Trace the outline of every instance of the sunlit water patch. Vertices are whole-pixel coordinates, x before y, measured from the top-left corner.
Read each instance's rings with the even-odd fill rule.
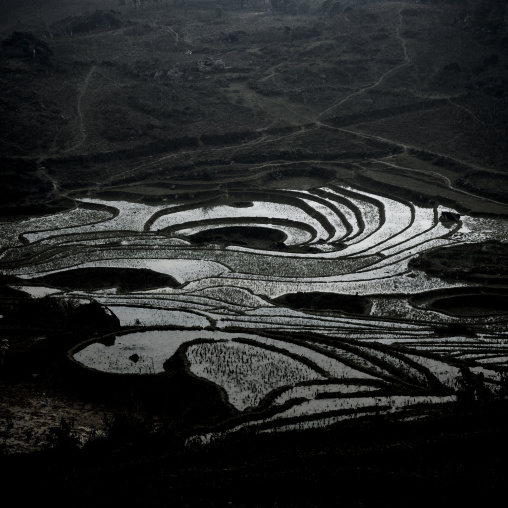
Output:
[[[379,386],[375,386],[362,384],[356,384],[352,382],[349,384],[340,384],[336,383],[322,384],[316,384],[301,386],[297,386],[284,391],[273,400],[273,405],[281,405],[291,400],[304,398],[307,399],[314,399],[319,394],[341,393],[345,395],[354,394],[361,392],[370,392],[380,390]]]
[[[93,342],[72,355],[76,361],[87,367],[106,372],[126,374],[159,373],[164,371],[163,364],[174,355],[181,345],[198,339],[217,340],[230,340],[237,338],[255,339],[256,335],[246,334],[234,334],[201,330],[152,330],[129,333],[117,336],[112,345],[106,345],[100,342]],[[136,354],[136,362],[131,358]]]
[[[34,298],[43,298],[43,297],[61,292],[61,290],[53,288],[41,286],[16,286],[14,285],[10,287],[19,291],[22,291],[28,294]]]
[[[218,438],[220,439],[246,428],[252,427],[259,432],[277,432],[293,430],[301,430],[325,427],[347,419],[356,418],[370,414],[378,414],[395,413],[411,407],[452,403],[457,401],[456,395],[444,396],[409,396],[395,395],[388,396],[345,398],[335,398],[306,401],[272,417],[260,420],[253,420],[219,433],[213,433],[194,436],[188,440],[187,445],[205,445]]]
[[[211,222],[215,225],[220,224],[221,219],[226,226],[229,220],[234,220],[237,225],[239,219],[244,219],[246,223],[252,223],[255,217],[271,219],[284,219],[303,223],[309,225],[314,229],[317,239],[328,239],[329,235],[320,223],[299,207],[283,203],[267,202],[253,202],[251,207],[246,208],[221,205],[198,208],[169,213],[156,219],[151,226],[151,230],[163,230],[168,228],[173,231],[187,230],[186,224],[193,224],[193,231],[198,231],[211,226],[207,225]]]
[[[0,247],[5,247],[19,245],[21,243],[18,237],[23,234],[25,239],[32,242],[51,235],[61,234],[62,230],[69,229],[75,232],[87,225],[106,222],[112,219],[114,215],[110,210],[99,210],[83,208],[78,207],[68,211],[46,216],[34,218],[18,222],[0,222]]]
[[[171,310],[152,308],[145,308],[114,305],[110,305],[109,308],[118,318],[121,326],[164,326],[187,327],[206,327],[210,325],[210,321],[205,317],[200,315],[195,312],[187,312],[180,310],[171,309]]]

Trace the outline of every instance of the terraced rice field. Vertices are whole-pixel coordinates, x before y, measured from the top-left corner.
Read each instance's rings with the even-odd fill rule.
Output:
[[[72,351],[73,359],[84,367],[119,374],[156,374],[164,371],[165,362],[177,354],[183,357],[189,373],[217,385],[225,402],[239,415],[216,432],[192,438],[190,442],[205,442],[245,427],[266,431],[322,426],[366,414],[403,412],[410,408],[454,402],[466,385],[474,392],[477,385],[485,385],[494,395],[499,391],[508,362],[507,314],[460,316],[427,307],[426,298],[458,289],[482,287],[477,283],[440,279],[409,268],[409,262],[424,251],[466,243],[507,238],[508,224],[502,220],[468,217],[452,222],[439,220],[444,207],[426,208],[407,202],[338,183],[306,191],[283,189],[229,195],[220,202],[152,206],[135,203],[89,199],[78,200],[78,208],[65,213],[2,225],[1,273],[25,280],[27,286],[15,285],[35,297],[94,300],[111,309],[126,329],[112,342],[93,341]],[[174,285],[134,291],[122,291],[115,287],[85,290],[71,286],[45,287],[44,278],[56,274],[72,276],[78,269],[143,269],[172,277]],[[326,305],[327,295],[367,299],[371,303],[361,312]],[[290,309],[274,299],[291,294],[308,295],[309,305]],[[309,299],[315,294],[322,296],[315,306]]]

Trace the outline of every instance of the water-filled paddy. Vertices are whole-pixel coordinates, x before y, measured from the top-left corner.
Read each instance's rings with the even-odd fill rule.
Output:
[[[264,196],[252,191],[221,201],[151,206],[137,203],[82,198],[82,207],[63,213],[6,225],[0,272],[32,283],[20,288],[36,297],[48,294],[54,299],[95,300],[117,316],[121,327],[136,329],[107,340],[87,343],[73,353],[74,361],[85,367],[118,375],[163,373],[169,359],[179,357],[187,373],[215,385],[235,412],[277,410],[270,418],[252,416],[252,424],[276,428],[322,425],[367,412],[399,411],[411,405],[452,402],[465,368],[481,380],[487,380],[494,394],[502,378],[494,369],[506,362],[508,351],[500,342],[506,331],[504,298],[492,291],[473,306],[468,291],[473,295],[481,282],[464,276],[440,276],[449,252],[471,242],[504,239],[508,230],[506,221],[465,217],[450,224],[438,220],[445,207],[420,207],[410,202],[335,183],[323,188],[301,191],[274,188]],[[428,253],[427,265],[413,261]],[[147,331],[144,327],[167,327]]]

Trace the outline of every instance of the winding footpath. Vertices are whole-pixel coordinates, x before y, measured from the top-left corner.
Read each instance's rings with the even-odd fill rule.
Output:
[[[96,69],[96,65],[93,65],[85,78],[84,82],[77,100],[77,121],[79,134],[78,136],[80,137],[79,141],[67,149],[60,153],[67,153],[72,151],[80,147],[86,140],[86,133],[83,116],[82,107],[83,97],[86,92],[91,78]]]
[[[404,59],[403,63],[400,64],[384,73],[375,83],[364,87],[351,93],[341,100],[321,112],[318,117],[320,117],[332,111],[348,101],[352,98],[363,94],[377,87],[389,76],[401,69],[408,66],[412,63],[412,59],[409,56],[407,51],[406,42],[400,34],[400,29],[403,23],[402,11],[402,7],[398,10],[399,23],[396,29],[396,36],[400,41],[402,46]]]

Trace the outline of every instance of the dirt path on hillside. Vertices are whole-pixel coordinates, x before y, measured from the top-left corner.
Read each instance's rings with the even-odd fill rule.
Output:
[[[83,98],[87,90],[91,78],[96,69],[96,65],[93,65],[87,74],[82,85],[78,96],[76,109],[77,113],[74,128],[77,132],[77,141],[71,146],[63,150],[56,150],[56,143],[60,135],[61,130],[57,133],[47,154],[42,156],[37,160],[37,164],[40,165],[49,157],[55,155],[59,155],[68,153],[80,147],[86,140],[86,133],[83,115]],[[50,180],[52,179],[48,176]]]
[[[219,153],[239,147],[244,148],[261,146],[265,143],[274,143],[289,138],[298,136],[318,128],[317,124],[312,124],[308,125],[301,125],[300,130],[275,137],[270,137],[265,134],[263,129],[258,130],[263,136],[250,140],[244,143],[238,144],[225,145],[220,147],[210,147],[208,150],[210,155]],[[148,171],[153,172],[157,170],[162,165],[167,163],[175,158],[184,156],[187,154],[191,157],[195,154],[195,150],[186,150],[161,156],[157,158],[151,158],[136,166],[116,174],[111,177],[111,181],[135,175],[140,172],[144,172]]]
[[[401,166],[396,164],[381,160],[375,160],[379,163],[391,167],[395,169],[401,169],[405,171],[422,174],[426,176],[430,175],[438,179],[442,180],[445,185],[449,190],[469,196],[475,199],[480,199],[496,204],[503,206],[508,206],[507,203],[500,202],[493,199],[488,198],[480,196],[458,188],[453,186],[451,180],[447,177],[439,173],[425,170],[419,170],[414,168],[410,168],[405,166]]]
[[[342,128],[337,128],[325,124],[321,124],[333,129],[367,139],[378,141],[394,145],[396,147],[402,148],[406,151],[411,150],[420,151],[433,157],[444,158],[469,168],[477,170],[486,173],[503,176],[506,173],[493,169],[487,168],[456,158],[444,153],[430,151],[417,146],[393,140],[379,136]]]
[[[87,136],[84,122],[82,106],[83,102],[83,98],[86,92],[91,78],[96,69],[94,64],[90,69],[85,79],[78,97],[77,104],[77,124],[79,140],[75,144],[60,153],[68,153],[80,147],[86,140]]]
[[[57,180],[53,176],[49,174],[47,170],[43,165],[44,161],[50,157],[56,155],[62,155],[73,151],[83,145],[87,138],[83,114],[83,109],[82,105],[84,96],[87,90],[91,78],[96,69],[94,64],[90,69],[85,78],[77,99],[77,104],[76,108],[77,114],[75,122],[74,129],[77,130],[77,139],[73,145],[63,150],[56,150],[56,143],[61,133],[62,129],[58,131],[48,152],[44,155],[38,158],[36,162],[38,167],[39,174],[45,179],[50,181],[52,185],[52,192],[55,197],[59,197],[59,185]]]
[[[399,21],[395,32],[397,38],[401,43],[404,61],[400,64],[381,75],[379,79],[375,82],[351,93],[336,103],[319,113],[318,118],[319,118],[339,107],[354,97],[361,95],[379,86],[386,78],[407,66],[411,65],[412,61],[408,54],[405,39],[401,36],[400,32],[403,22],[402,10],[403,6],[398,10]]]
[[[0,443],[6,453],[25,453],[39,450],[48,444],[48,440],[52,428],[59,428],[63,418],[70,426],[69,433],[83,443],[97,432],[101,432],[104,427],[104,415],[111,416],[111,408],[96,402],[92,403],[81,400],[41,386],[36,380],[32,383],[28,382],[13,384],[0,383],[0,389],[2,396],[0,402],[0,432],[4,433]]]

